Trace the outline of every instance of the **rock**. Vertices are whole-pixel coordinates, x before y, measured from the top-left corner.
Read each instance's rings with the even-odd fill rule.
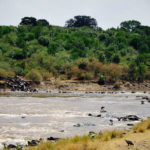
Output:
[[[88,116],[92,116],[91,112],[90,114],[89,112]]]
[[[100,114],[95,117],[101,117],[101,114]]]
[[[147,101],[150,103],[150,99],[149,97]]]
[[[147,96],[143,96],[142,99],[144,99],[148,100],[150,98]]]
[[[57,141],[61,138],[48,137],[50,138],[47,138],[48,141]]]
[[[141,104],[144,104],[144,101],[141,101]]]
[[[23,119],[27,117],[23,116],[21,118]]]
[[[120,120],[125,121],[137,121],[141,119],[137,116],[135,115],[129,115],[124,117],[120,117],[119,116],[118,121],[122,121]]]
[[[113,89],[119,90],[121,87],[120,83],[115,83],[113,87]]]
[[[78,124],[72,126],[76,127],[80,127],[82,126],[78,123]]]
[[[38,145],[40,141],[38,140],[30,140],[32,141],[28,141],[28,146],[34,146]]]
[[[127,124],[127,126],[134,126],[134,124]]]
[[[105,94],[105,92],[101,92],[101,94]]]
[[[2,148],[7,149],[16,149],[14,150],[18,149],[16,150],[22,150],[24,146],[25,147],[27,145],[23,145],[12,143],[14,144],[10,143],[2,143],[4,147]]]
[[[101,110],[100,113],[106,113],[108,111],[104,110]]]
[[[7,149],[16,149],[17,147],[17,146],[13,144],[9,144],[7,147]]]
[[[37,92],[38,94],[38,89],[33,89],[33,92]]]
[[[85,123],[84,126],[97,126],[95,124],[89,123]]]

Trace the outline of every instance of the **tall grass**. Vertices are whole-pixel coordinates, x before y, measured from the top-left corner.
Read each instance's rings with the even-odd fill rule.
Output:
[[[150,118],[148,118],[148,120],[143,121],[134,126],[133,126],[132,130],[135,132],[142,132],[140,133],[147,131],[145,130],[149,130],[150,128]]]

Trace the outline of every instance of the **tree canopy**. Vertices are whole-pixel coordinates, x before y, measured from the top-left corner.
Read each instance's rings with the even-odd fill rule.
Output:
[[[131,31],[132,31],[136,28],[140,26],[142,24],[138,21],[134,20],[128,20],[130,21],[125,21],[120,24],[121,28]]]
[[[37,22],[36,18],[32,17],[26,17],[22,18],[22,19],[20,23],[20,25],[31,25],[35,26],[37,24],[36,20]]]
[[[76,16],[72,19],[68,19],[70,20],[66,21],[66,26],[69,27],[80,27],[87,26],[91,28],[93,28],[97,27],[97,23],[96,19],[92,18],[89,16],[82,16],[78,15],[80,16]]]
[[[34,26],[38,25],[45,26],[49,26],[49,22],[45,19],[41,19],[37,20],[36,18],[32,17],[26,17],[22,18],[22,19],[20,23],[20,25],[30,25]]]

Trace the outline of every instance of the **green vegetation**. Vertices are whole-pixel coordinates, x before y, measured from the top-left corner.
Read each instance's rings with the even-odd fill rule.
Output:
[[[4,78],[10,75],[14,77],[14,74],[25,77],[28,79],[35,81],[50,80],[51,77],[68,79],[87,80],[91,80],[100,81],[100,84],[104,83],[114,83],[119,80],[136,81],[141,82],[146,79],[150,79],[150,27],[141,25],[141,23],[134,20],[122,22],[118,28],[112,28],[104,30],[97,26],[97,23],[95,19],[88,16],[75,16],[74,18],[67,21],[65,27],[61,27],[49,25],[48,21],[44,19],[37,19],[33,17],[23,17],[18,27],[10,26],[0,26],[0,78]]]

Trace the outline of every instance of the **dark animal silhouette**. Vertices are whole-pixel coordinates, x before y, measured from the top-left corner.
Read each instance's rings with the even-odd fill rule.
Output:
[[[125,140],[128,145],[128,146],[133,145],[134,145],[132,141],[125,139]]]
[[[48,141],[57,141],[61,138],[48,137],[50,138],[47,138]]]
[[[101,113],[105,113],[106,111],[104,106],[102,106],[100,111]]]
[[[113,125],[113,120],[112,119],[108,120],[110,121],[110,125]]]
[[[105,107],[103,106],[102,105],[101,110],[104,110]]]

